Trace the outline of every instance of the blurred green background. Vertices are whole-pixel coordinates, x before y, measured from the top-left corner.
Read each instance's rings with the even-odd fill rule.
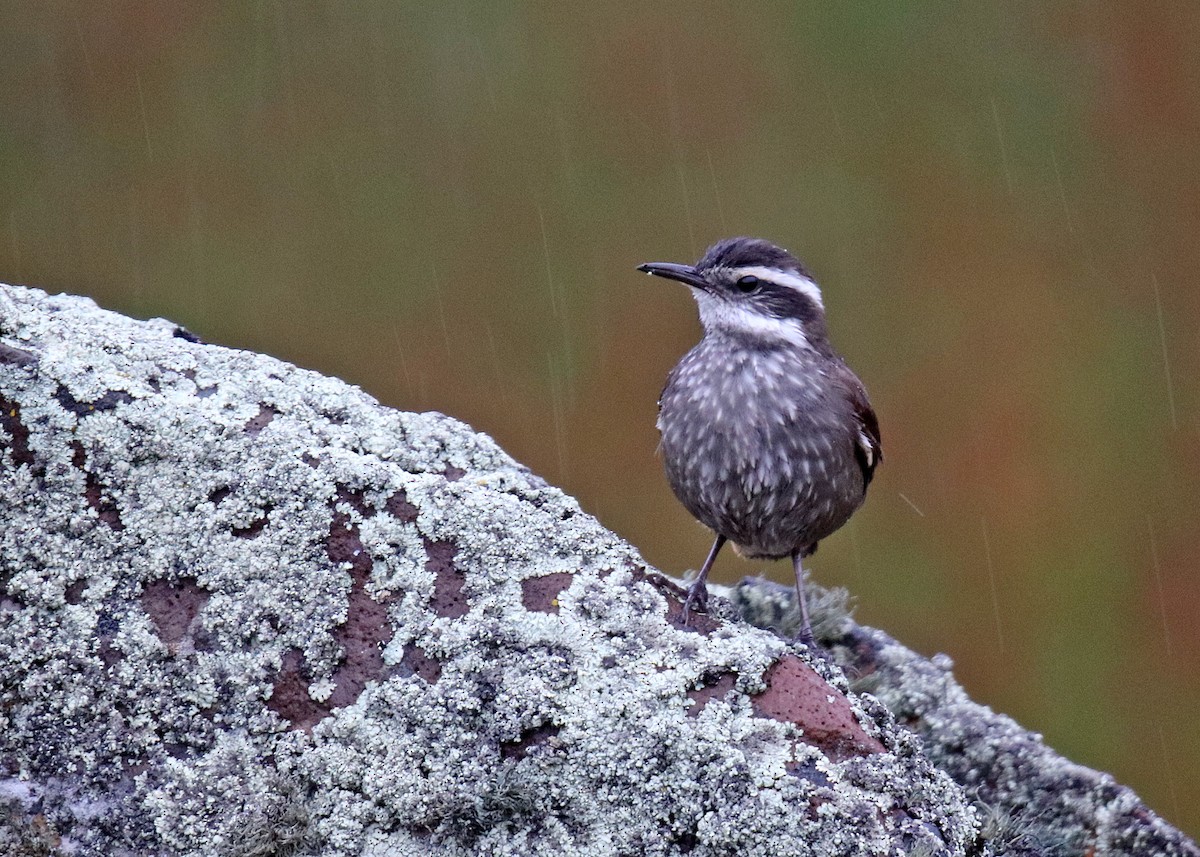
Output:
[[[710,540],[672,498],[655,455],[655,402],[666,372],[699,335],[694,306],[684,289],[634,272],[643,260],[692,261],[713,239],[738,233],[770,237],[804,257],[824,287],[834,341],[867,383],[881,418],[886,456],[865,509],[812,560],[818,581],[848,586],[859,598],[858,616],[926,653],[948,652],[970,693],[1039,732],[1073,760],[1111,771],[1172,822],[1200,833],[1200,389],[1200,7],[1190,2],[902,4],[686,3],[0,2],[0,279],[93,296],[101,305],[140,317],[168,316],[210,341],[264,352],[355,382],[391,406],[449,413],[485,431],[671,573],[698,566]],[[725,553],[715,576],[728,582],[763,568]],[[787,581],[785,562],[765,570]]]

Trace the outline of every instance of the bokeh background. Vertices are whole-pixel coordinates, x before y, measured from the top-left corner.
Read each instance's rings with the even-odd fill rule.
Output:
[[[712,239],[737,233],[771,237],[805,258],[824,286],[834,340],[868,384],[881,417],[886,455],[866,508],[813,558],[816,579],[852,589],[860,617],[924,652],[948,652],[970,693],[1039,732],[1073,760],[1111,771],[1172,822],[1200,834],[1200,287],[1200,7],[1190,2],[900,4],[439,2],[0,2],[0,280],[93,296],[101,305],[140,317],[169,316],[209,341],[265,352],[358,384],[393,407],[447,412],[485,431],[672,573],[699,565],[710,538],[673,500],[655,456],[655,402],[666,372],[699,334],[686,290],[634,272],[640,261],[692,261]],[[750,565],[726,553],[715,576],[728,582],[758,570],[787,581],[787,565]]]

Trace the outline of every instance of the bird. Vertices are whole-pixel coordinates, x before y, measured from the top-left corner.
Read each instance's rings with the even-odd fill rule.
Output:
[[[805,265],[788,251],[761,238],[735,237],[713,243],[695,265],[651,261],[638,266],[641,272],[686,284],[698,305],[703,336],[669,373],[658,403],[659,448],[670,487],[683,506],[715,535],[715,541],[683,602],[682,614],[685,627],[694,611],[707,611],[707,575],[726,542],[743,558],[792,559],[801,624],[797,640],[811,646],[814,638],[804,591],[803,560],[815,551],[819,541],[841,528],[863,503],[882,453],[879,424],[865,387],[829,342],[822,293]]]

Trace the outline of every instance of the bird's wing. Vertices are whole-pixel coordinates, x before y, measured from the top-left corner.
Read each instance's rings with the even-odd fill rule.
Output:
[[[857,425],[857,431],[855,439],[855,457],[863,473],[864,481],[864,490],[870,484],[876,467],[883,457],[880,431],[877,416],[869,401],[865,388],[859,378],[843,363],[841,367],[849,394],[849,399]]]
[[[663,422],[662,413],[663,403],[674,382],[674,378],[679,366],[676,366],[668,373],[666,381],[657,401],[657,406],[658,416],[656,420],[656,427],[661,434],[663,430]],[[661,439],[658,448],[658,452],[661,453]]]
[[[679,364],[675,365],[668,373],[662,389],[659,395],[657,403],[659,411],[662,409],[664,400],[667,396],[676,382],[676,378],[680,371],[682,360]]]

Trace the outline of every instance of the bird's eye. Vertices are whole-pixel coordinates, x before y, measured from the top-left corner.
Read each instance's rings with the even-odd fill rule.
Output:
[[[751,293],[757,290],[760,285],[760,279],[752,275],[748,275],[740,278],[736,281],[736,285],[739,290],[744,293]]]

